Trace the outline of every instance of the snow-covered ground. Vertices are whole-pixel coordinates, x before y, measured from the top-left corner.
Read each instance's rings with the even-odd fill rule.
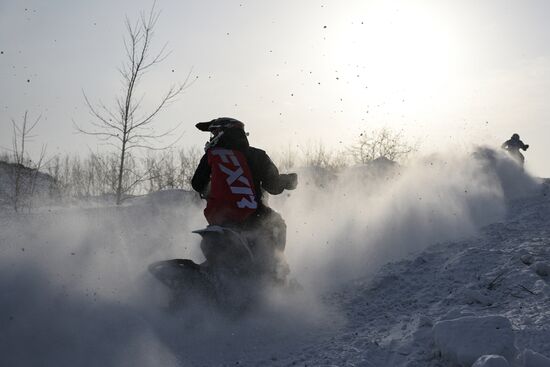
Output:
[[[483,227],[479,234],[460,241],[437,244],[409,259],[385,265],[373,278],[359,279],[349,284],[343,289],[326,296],[325,301],[339,306],[346,316],[347,323],[321,342],[309,345],[285,360],[281,365],[380,366],[455,366],[444,357],[454,360],[464,358],[457,350],[463,342],[473,349],[467,329],[474,329],[478,337],[475,341],[484,354],[499,353],[500,344],[510,346],[498,338],[505,338],[505,330],[494,330],[482,324],[483,316],[499,315],[509,320],[517,349],[521,352],[528,348],[550,357],[550,187],[547,182],[542,190],[529,197],[511,201],[509,213],[503,221]],[[434,343],[434,330],[442,320],[460,320],[449,330],[443,330],[438,345]],[[472,322],[465,331],[460,330],[460,321]],[[531,363],[524,366],[550,366],[550,359],[544,364]],[[500,352],[515,357],[515,351],[505,349]],[[476,316],[475,320],[459,319],[467,316]],[[455,328],[457,335],[450,335]],[[492,341],[499,345],[492,348]]]
[[[204,225],[200,205],[192,195],[181,191],[164,192],[134,200],[121,207],[107,206],[88,208],[42,208],[31,214],[0,213],[0,366],[439,366],[471,366],[481,354],[502,356],[482,357],[475,366],[509,366],[526,367],[550,366],[550,323],[550,186],[526,175],[506,157],[489,150],[479,150],[476,157],[434,156],[396,170],[372,173],[369,168],[350,170],[318,187],[303,174],[297,191],[271,200],[271,204],[284,215],[288,226],[287,256],[294,276],[305,290],[289,299],[273,293],[264,307],[238,320],[209,312],[175,316],[164,311],[165,294],[146,271],[148,263],[161,259],[188,257],[199,261],[198,238],[189,232]]]

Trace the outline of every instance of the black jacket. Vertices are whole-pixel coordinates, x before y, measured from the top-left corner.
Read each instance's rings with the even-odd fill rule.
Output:
[[[515,152],[519,152],[520,149],[525,150],[530,146],[525,144],[519,139],[510,139],[508,140],[502,144],[502,148],[503,148],[509,151]]]

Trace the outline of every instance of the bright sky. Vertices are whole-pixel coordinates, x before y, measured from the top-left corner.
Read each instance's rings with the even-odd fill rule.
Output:
[[[193,127],[196,122],[222,116],[235,117],[245,122],[253,145],[273,151],[320,142],[335,148],[348,146],[362,130],[388,126],[420,141],[423,152],[467,146],[473,143],[499,145],[516,131],[531,148],[525,154],[529,170],[538,175],[549,177],[550,135],[550,2],[543,0],[506,1],[502,0],[427,0],[379,1],[303,0],[251,1],[213,0],[191,1],[159,0],[156,7],[162,11],[152,48],[159,50],[166,41],[172,54],[145,77],[140,90],[146,104],[153,104],[171,83],[183,81],[191,68],[196,82],[158,118],[157,124],[159,131],[182,123],[180,146],[202,145],[208,137]],[[27,109],[32,119],[41,114],[43,118],[31,147],[37,151],[41,143],[48,144],[48,153],[84,153],[89,150],[106,149],[92,137],[75,134],[73,120],[84,126],[91,120],[82,95],[83,89],[92,100],[111,104],[120,89],[120,79],[117,69],[124,60],[124,16],[137,19],[140,10],[148,10],[153,2],[144,0],[92,1],[51,0],[0,0],[0,147],[11,146],[11,117],[19,121]]]

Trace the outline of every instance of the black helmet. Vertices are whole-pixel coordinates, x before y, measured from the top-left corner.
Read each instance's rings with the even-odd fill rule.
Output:
[[[196,124],[197,128],[202,131],[209,131],[213,133],[216,131],[222,131],[226,129],[233,128],[238,128],[244,130],[244,123],[238,120],[232,118],[226,117],[220,117],[207,122],[200,122]]]
[[[520,136],[516,133],[514,133],[511,138],[513,140],[519,140],[520,138]]]
[[[202,131],[209,131],[211,134],[209,142],[206,143],[205,150],[216,146],[222,137],[227,131],[227,138],[236,134],[240,138],[236,140],[244,140],[248,147],[248,142],[246,138],[248,134],[244,132],[244,123],[235,119],[227,117],[221,117],[207,122],[201,122],[196,124],[197,128]],[[225,137],[223,140],[227,140]]]

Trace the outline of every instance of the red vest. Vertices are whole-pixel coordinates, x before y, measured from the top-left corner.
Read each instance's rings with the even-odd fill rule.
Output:
[[[208,163],[211,169],[211,177],[210,175],[211,186],[204,214],[209,224],[223,225],[228,223],[233,224],[238,224],[244,222],[258,207],[256,200],[253,178],[247,161],[243,153],[237,150],[232,150],[221,148],[213,148],[207,151]]]

